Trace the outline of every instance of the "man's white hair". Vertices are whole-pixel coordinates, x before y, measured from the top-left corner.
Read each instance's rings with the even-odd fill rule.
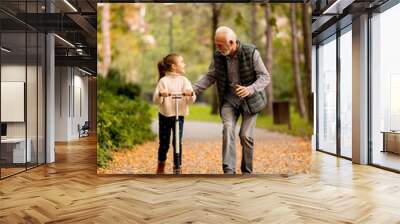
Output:
[[[219,33],[226,33],[227,35],[227,41],[229,42],[230,40],[235,41],[237,40],[237,37],[235,33],[230,27],[225,26],[221,26],[217,28],[215,32],[216,36]]]

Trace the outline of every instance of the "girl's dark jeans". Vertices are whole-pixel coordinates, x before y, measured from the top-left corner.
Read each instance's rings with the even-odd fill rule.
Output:
[[[174,151],[175,153],[175,116],[169,117],[167,117],[159,113],[159,142],[158,157],[158,161],[162,162],[166,161],[170,143],[171,130],[172,130],[173,138],[173,145]],[[180,146],[179,162],[177,155],[174,154],[174,167],[179,168],[181,164],[182,158],[182,140],[183,132],[184,116],[179,116],[179,131],[180,141],[179,148]]]

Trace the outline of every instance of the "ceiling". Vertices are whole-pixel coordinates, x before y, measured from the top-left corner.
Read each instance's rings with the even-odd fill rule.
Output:
[[[311,0],[312,10],[312,29],[313,43],[317,43],[320,39],[324,39],[329,36],[336,32],[336,29],[340,29],[346,26],[351,23],[352,19],[363,13],[374,10],[389,0]]]
[[[28,43],[27,52],[25,52],[25,30],[28,34],[28,41],[32,38],[29,32],[51,32],[57,34],[55,38],[55,60],[56,66],[61,66],[65,65],[72,66],[77,66],[93,74],[96,74],[97,63],[96,59],[97,55],[96,51],[97,47],[96,39],[97,31],[97,16],[96,7],[97,1],[87,0],[47,0],[47,6],[45,0],[34,1],[26,0],[0,0],[0,21],[2,33],[2,45],[14,50],[7,54],[9,60],[20,58],[26,55],[30,58],[34,53],[36,46]]]

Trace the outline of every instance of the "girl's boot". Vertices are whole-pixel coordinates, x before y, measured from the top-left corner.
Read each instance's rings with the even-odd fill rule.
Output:
[[[165,172],[165,162],[158,161],[160,162],[158,162],[157,171],[156,170],[157,174],[164,174]]]

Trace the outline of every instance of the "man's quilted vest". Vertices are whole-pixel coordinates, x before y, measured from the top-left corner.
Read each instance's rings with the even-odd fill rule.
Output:
[[[239,46],[236,53],[238,59],[239,75],[240,85],[244,86],[248,86],[254,83],[257,79],[253,63],[253,55],[256,48],[254,45],[242,44],[238,40]],[[227,62],[226,56],[222,55],[219,51],[216,51],[214,55],[214,60],[215,72],[217,80],[217,85],[219,100],[219,105],[220,110],[224,101],[224,96],[229,87],[228,73]],[[266,97],[265,92],[263,89],[262,91],[256,92],[253,95],[245,97],[242,106],[244,110],[250,112],[251,114],[255,114],[261,111],[266,105]]]

